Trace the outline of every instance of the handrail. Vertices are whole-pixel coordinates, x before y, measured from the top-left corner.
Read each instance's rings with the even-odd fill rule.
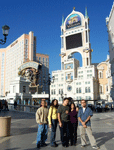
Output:
[[[11,103],[8,103],[8,106],[9,110],[13,110],[17,111],[15,110],[19,111],[30,112],[36,112],[37,110],[40,106],[40,105],[35,106],[31,105],[29,105],[17,104],[17,106],[13,106],[15,105]]]

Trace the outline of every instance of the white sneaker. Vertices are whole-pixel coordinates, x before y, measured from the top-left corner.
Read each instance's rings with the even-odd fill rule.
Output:
[[[83,148],[87,145],[81,145],[82,149]]]
[[[95,146],[91,147],[94,149],[99,149],[99,147]]]

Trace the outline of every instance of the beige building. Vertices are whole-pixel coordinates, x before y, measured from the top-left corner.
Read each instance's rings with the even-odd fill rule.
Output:
[[[11,82],[15,80],[16,77],[18,77],[19,69],[21,66],[25,64],[26,66],[26,62],[29,62],[34,64],[35,61],[39,62],[43,65],[42,66],[39,82],[40,86],[43,85],[43,91],[41,92],[45,91],[45,93],[48,93],[49,87],[47,83],[47,82],[43,82],[43,76],[46,77],[46,81],[49,76],[49,56],[47,55],[36,53],[36,37],[35,37],[33,32],[29,32],[29,34],[24,34],[22,35],[12,43],[8,46],[6,48],[0,49],[0,96],[5,96],[5,94],[9,93],[10,85]]]
[[[40,72],[39,79],[39,86],[42,86],[43,85],[42,89],[44,93],[47,93],[45,94],[49,93],[49,83],[48,85],[49,81],[49,55],[46,54],[36,53],[36,61],[42,64],[42,68]]]
[[[21,65],[22,64],[27,61],[35,61],[36,59],[36,37],[35,37],[33,32],[29,32],[29,34],[24,34],[21,36],[8,46],[6,48],[0,49],[0,95],[3,96],[4,96],[6,92],[10,92],[9,91],[10,82],[14,80],[18,75],[18,69]]]
[[[110,94],[111,90],[112,83],[111,70],[111,64],[109,62],[109,56],[107,56],[107,60],[104,62],[102,62],[97,65],[98,73],[98,77],[99,91],[99,99],[102,100],[106,100],[108,102],[112,102],[112,99]]]

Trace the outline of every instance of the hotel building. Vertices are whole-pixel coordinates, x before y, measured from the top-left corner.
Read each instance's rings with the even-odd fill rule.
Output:
[[[74,99],[78,103],[81,99],[85,99],[89,103],[94,104],[99,100],[111,100],[110,96],[110,87],[109,83],[108,76],[106,78],[106,73],[109,74],[110,68],[109,59],[105,62],[103,62],[99,64],[92,64],[91,61],[91,54],[93,50],[91,48],[89,33],[90,32],[89,25],[89,18],[87,14],[87,10],[86,8],[85,15],[85,16],[81,13],[77,11],[73,10],[66,18],[65,20],[62,20],[61,31],[61,55],[60,53],[61,59],[61,70],[54,71],[52,72],[52,76],[54,76],[54,81],[51,83],[50,88],[51,100],[55,98],[58,99],[60,104],[61,104],[64,97],[70,97]],[[82,67],[79,67],[79,61],[73,57],[74,52],[75,53],[80,53],[82,58]],[[99,89],[102,85],[103,89],[104,87],[108,88],[107,92],[104,88],[104,96],[99,90]],[[102,79],[101,79],[99,75],[101,71],[103,74]]]
[[[49,77],[49,55],[46,54],[36,53],[36,61],[40,63],[41,65],[42,63],[42,68],[39,75],[39,86],[42,86],[42,90],[44,94],[45,93],[48,94],[49,92],[49,87],[48,83]]]
[[[48,55],[40,54],[36,54],[36,37],[35,37],[33,32],[29,32],[29,34],[24,34],[21,36],[8,46],[6,48],[0,49],[0,96],[4,96],[8,94],[10,90],[10,85],[19,75],[19,69],[23,67],[22,66],[27,64],[27,62],[32,62],[30,63],[36,64],[33,62],[40,62],[40,60],[37,60],[41,58],[42,60],[43,68],[44,68],[42,72],[42,76],[47,76],[45,75],[49,74],[49,57]],[[48,94],[48,89],[49,89],[46,85],[46,88],[44,89]],[[16,91],[15,86],[14,88],[14,94]],[[40,84],[42,84],[42,81],[39,81]]]
[[[108,35],[109,49],[110,58],[111,70],[112,81],[111,94],[112,99],[114,100],[114,1],[110,12],[109,17],[106,17],[106,23]]]

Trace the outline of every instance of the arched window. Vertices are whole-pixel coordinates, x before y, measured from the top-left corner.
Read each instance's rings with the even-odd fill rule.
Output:
[[[88,41],[88,34],[86,30],[86,44]]]
[[[79,88],[79,93],[81,93],[81,88]]]
[[[88,90],[86,86],[85,89],[85,93],[88,93]]]
[[[43,65],[44,63],[45,57],[44,59],[43,57]]]
[[[61,89],[61,94],[63,94],[63,89]]]
[[[63,35],[63,30],[62,28],[61,35]]]
[[[91,96],[89,96],[89,100],[91,100]]]
[[[103,72],[101,71],[99,71],[99,78],[103,78]]]
[[[103,94],[103,87],[104,86],[100,85],[99,90],[100,94]]]
[[[91,91],[89,86],[88,89],[88,93],[92,92]]]
[[[76,88],[76,93],[79,93],[78,88]]]
[[[102,73],[100,71],[100,78],[102,78]]]
[[[89,65],[89,61],[87,57],[87,67]]]
[[[87,22],[85,22],[85,29],[87,29]]]
[[[108,93],[108,85],[106,85],[106,90]]]
[[[39,57],[39,61],[41,61],[41,57]]]
[[[59,88],[59,94],[61,94],[61,90]]]
[[[51,94],[53,95],[53,90],[51,90]]]
[[[63,49],[64,45],[63,36],[61,39],[61,46]]]
[[[54,94],[56,94],[56,90],[54,88]]]

